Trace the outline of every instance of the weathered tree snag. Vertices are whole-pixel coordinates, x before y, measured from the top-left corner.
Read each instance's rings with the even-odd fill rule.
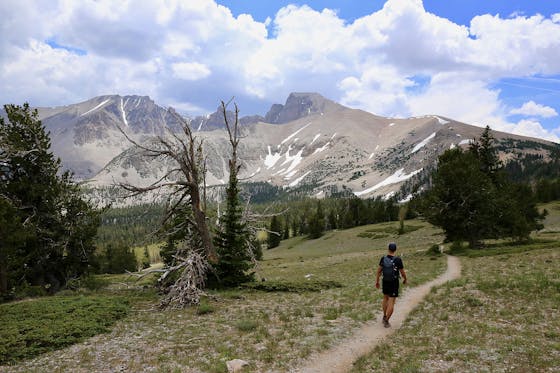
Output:
[[[154,183],[146,187],[141,187],[125,183],[120,183],[121,187],[130,192],[134,196],[145,192],[167,188],[176,189],[170,195],[189,205],[192,212],[192,221],[188,216],[184,218],[199,234],[206,259],[212,263],[216,263],[218,259],[210,233],[210,229],[208,225],[206,211],[204,210],[205,204],[201,199],[201,189],[204,177],[204,171],[202,141],[198,141],[193,135],[189,123],[172,109],[168,109],[168,113],[181,124],[183,137],[171,132],[169,138],[157,137],[157,146],[151,147],[140,144],[131,138],[121,129],[128,140],[140,149],[144,151],[147,156],[154,158],[171,158],[177,166],[168,170],[164,176]],[[182,203],[172,203],[167,212],[163,224],[167,223],[170,218],[182,207]]]

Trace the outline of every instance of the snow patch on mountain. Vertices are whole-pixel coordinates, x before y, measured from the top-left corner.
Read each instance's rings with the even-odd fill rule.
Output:
[[[123,123],[128,127],[129,125],[127,120],[125,111],[124,108],[123,99],[121,96],[120,103],[120,107]]]
[[[310,122],[309,122],[301,128],[296,131],[287,137],[285,139],[281,141],[280,145],[281,145],[288,141],[295,136],[301,131],[307,127],[312,123]]]
[[[327,148],[330,143],[330,141],[326,143],[326,144],[319,148],[315,149],[314,153],[312,154],[315,154],[323,151],[327,149]]]
[[[258,167],[258,169],[249,175],[248,178],[252,178],[253,177],[261,171],[261,167]]]
[[[435,118],[436,118],[439,123],[439,124],[444,125],[448,123],[450,123],[450,121],[448,121],[436,116]]]
[[[304,148],[300,149],[300,151],[296,154],[294,156],[290,156],[290,152],[292,149],[290,145],[288,149],[286,152],[285,157],[285,161],[280,165],[283,166],[287,164],[287,163],[291,163],[290,164],[284,173],[288,173],[292,171],[295,167],[300,164],[303,159],[302,155]]]
[[[408,195],[404,198],[400,200],[399,199],[399,203],[404,203],[408,202],[413,199],[413,194],[410,194]]]
[[[395,173],[379,183],[367,189],[357,192],[353,192],[358,197],[372,192],[382,187],[394,184],[405,181],[422,171],[422,168],[418,170],[414,171],[409,174],[404,173],[404,168],[401,168],[395,172]]]
[[[313,139],[309,145],[311,145],[321,136],[320,132],[319,134],[316,134]]]
[[[101,103],[93,108],[89,110],[84,113],[83,113],[79,116],[83,116],[88,114],[100,108],[106,104],[106,103],[110,101],[110,99],[106,99]]]
[[[289,180],[299,171],[295,169],[285,175],[284,178],[284,180]]]
[[[272,154],[270,146],[268,146],[268,154],[267,154],[264,162],[265,166],[269,169],[273,167],[281,157],[281,154],[278,152],[274,154]]]
[[[415,153],[416,152],[426,145],[431,140],[436,136],[436,132],[435,132],[421,142],[416,145],[410,153],[411,154]]]
[[[300,183],[311,171],[308,171],[300,177],[296,179],[289,184],[288,185],[289,187],[293,187]]]

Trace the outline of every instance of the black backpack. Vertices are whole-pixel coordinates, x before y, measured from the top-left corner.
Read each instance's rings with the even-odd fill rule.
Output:
[[[383,279],[385,281],[393,281],[398,280],[399,276],[399,273],[397,268],[394,263],[395,257],[384,256],[383,259],[382,263],[383,263],[382,267]]]

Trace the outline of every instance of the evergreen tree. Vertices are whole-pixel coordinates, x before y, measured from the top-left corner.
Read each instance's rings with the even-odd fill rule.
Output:
[[[328,215],[328,228],[332,230],[337,229],[337,220],[334,208],[331,208]]]
[[[105,249],[101,261],[101,272],[113,274],[124,273],[127,271],[136,271],[138,266],[136,257],[133,251],[129,248],[123,245],[115,245],[109,244]]]
[[[71,174],[67,172],[60,174],[61,161],[50,152],[50,138],[38,117],[37,110],[31,111],[27,103],[22,106],[6,105],[5,109],[8,120],[0,119],[0,146],[2,160],[0,170],[0,196],[8,203],[2,208],[5,214],[12,215],[11,224],[18,225],[1,241],[11,242],[9,252],[13,252],[15,241],[17,246],[15,256],[10,257],[9,261],[17,264],[16,272],[7,274],[8,287],[23,284],[43,286],[51,292],[56,291],[70,279],[79,276],[87,271],[94,251],[93,241],[99,222],[99,213],[87,202],[82,199],[79,188],[71,181]],[[26,231],[25,239],[12,239],[22,231]]]
[[[309,224],[309,238],[314,239],[321,237],[323,234],[325,229],[325,225],[324,212],[322,206],[321,201],[317,201],[317,209],[315,214],[311,218]]]
[[[298,219],[297,217],[293,217],[293,218],[291,221],[292,236],[294,237],[299,235],[300,234],[301,234],[297,221],[298,221]]]
[[[24,277],[24,269],[25,264],[18,252],[20,248],[24,245],[26,238],[31,232],[22,223],[17,209],[6,199],[0,196],[0,298],[7,297],[10,292],[10,288],[15,285],[14,279]]]
[[[494,225],[495,213],[497,209],[495,203],[497,194],[493,185],[483,172],[477,159],[472,153],[465,153],[459,148],[447,151],[439,157],[438,169],[433,178],[433,187],[427,195],[425,213],[428,221],[444,229],[447,241],[469,241],[471,246],[476,246],[482,238],[490,235],[489,229]]]
[[[281,239],[281,225],[280,221],[276,215],[274,215],[271,219],[270,227],[268,235],[268,248],[271,249],[276,247],[279,246]]]
[[[228,186],[226,190],[226,209],[224,214],[220,218],[220,225],[218,233],[216,236],[215,243],[219,261],[214,267],[216,275],[220,285],[228,287],[235,286],[241,283],[253,280],[253,273],[247,273],[251,267],[250,261],[252,260],[251,249],[248,244],[250,239],[250,235],[243,220],[241,206],[239,198],[239,191],[237,174],[239,170],[236,161],[235,146],[230,165],[230,172]]]
[[[495,175],[501,170],[503,166],[499,159],[496,147],[495,146],[495,140],[491,133],[490,127],[487,125],[480,138],[473,141],[470,146],[469,151],[476,156],[480,163],[481,172],[482,171],[496,182]]]
[[[284,227],[283,232],[282,239],[289,239],[290,237],[290,229],[288,217],[286,216],[285,220],[284,221]]]
[[[480,141],[475,141],[473,146],[466,153],[459,149],[448,150],[440,156],[438,168],[433,177],[433,188],[425,195],[423,211],[429,222],[444,229],[447,241],[468,241],[471,247],[478,246],[482,239],[511,237],[519,240],[528,238],[531,231],[542,227],[539,221],[545,217],[536,210],[536,199],[528,185],[514,184],[508,180],[499,161],[496,151],[492,146],[492,137],[487,126]]]

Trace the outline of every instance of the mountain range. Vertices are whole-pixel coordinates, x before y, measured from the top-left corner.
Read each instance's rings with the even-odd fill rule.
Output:
[[[406,118],[388,118],[343,106],[316,93],[291,93],[284,104],[274,104],[264,116],[256,115],[239,118],[243,135],[239,148],[239,156],[242,163],[240,178],[246,182],[264,182],[290,190],[305,187],[307,194],[321,197],[338,190],[348,190],[360,197],[389,196],[399,191],[404,184],[414,181],[421,183],[435,166],[439,155],[447,149],[459,146],[467,146],[471,140],[481,134],[482,128],[437,115]],[[93,189],[109,188],[117,182],[126,181],[140,185],[146,185],[159,179],[171,165],[148,157],[125,138],[123,132],[139,143],[149,143],[156,136],[168,136],[180,130],[180,125],[168,111],[146,96],[128,96],[111,95],[97,97],[81,103],[53,108],[37,108],[41,120],[51,135],[53,152],[61,158],[64,167],[73,171],[77,179],[85,181]],[[207,157],[207,170],[206,181],[208,185],[224,185],[228,178],[227,162],[230,148],[221,110],[208,115],[188,118],[195,135],[204,140],[204,150]],[[492,132],[498,142],[511,144],[500,148],[501,159],[510,159],[522,153],[540,154],[546,159],[549,155],[549,149],[559,146],[544,140],[524,137],[501,132]],[[233,119],[233,113],[228,112],[229,119]],[[523,148],[514,144],[524,143]]]

